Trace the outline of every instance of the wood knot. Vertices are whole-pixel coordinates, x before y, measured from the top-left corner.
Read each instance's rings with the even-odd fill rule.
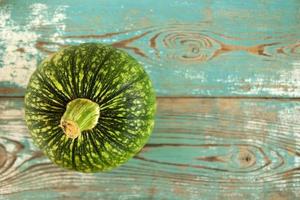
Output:
[[[7,159],[7,152],[4,146],[0,144],[0,168],[6,163]]]
[[[241,148],[239,151],[238,156],[238,160],[241,168],[247,168],[252,166],[256,163],[256,159],[254,153],[249,150],[245,148]]]
[[[16,51],[21,53],[25,53],[25,49],[21,47],[21,48],[16,49]]]

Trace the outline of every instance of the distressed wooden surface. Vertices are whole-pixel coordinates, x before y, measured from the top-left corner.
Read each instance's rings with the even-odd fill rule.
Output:
[[[300,101],[244,99],[158,98],[158,110],[156,127],[150,141],[140,153],[127,163],[121,167],[108,173],[86,174],[63,170],[51,164],[33,144],[24,123],[23,117],[24,113],[22,98],[0,99],[0,199],[84,199],[210,199],[240,199],[253,200],[257,199],[276,200],[290,199],[294,200],[300,198],[299,190],[300,184],[299,170],[300,166],[300,145],[299,140],[300,120]]]
[[[300,30],[300,0],[294,0],[229,0],[223,1],[201,0],[167,0],[156,2],[149,0],[137,1],[109,0],[67,0],[63,1],[55,0],[0,0],[0,200],[21,199],[149,199],[242,200],[293,200],[300,199],[300,152]],[[109,173],[83,174],[64,170],[53,165],[33,144],[23,120],[24,111],[23,98],[25,88],[31,74],[42,59],[63,46],[84,42],[99,42],[111,44],[128,52],[141,62],[151,77],[158,96],[158,111],[155,130],[149,142],[142,151],[125,165]]]
[[[20,96],[24,94],[24,89],[31,74],[41,59],[63,46],[85,42],[100,42],[112,44],[116,47],[124,49],[134,56],[143,64],[153,80],[158,96],[257,96],[300,97],[300,17],[299,13],[300,5],[300,0],[247,0],[243,1],[235,0],[218,1],[204,0],[199,1],[187,0],[180,1],[170,0],[161,1],[157,4],[150,0],[141,1],[105,0],[87,0],[83,1],[75,0],[60,1],[30,0],[23,1],[11,0],[1,0],[0,6],[0,93],[7,96]]]

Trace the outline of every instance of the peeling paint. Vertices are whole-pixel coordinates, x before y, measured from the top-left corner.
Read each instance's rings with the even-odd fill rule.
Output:
[[[242,83],[236,78],[230,78],[223,82],[236,84],[234,86],[240,85],[243,90],[239,90],[233,91],[234,94],[245,95],[255,95],[266,94],[269,96],[279,96],[300,97],[300,60],[294,62],[287,67],[287,69],[281,70],[277,72],[279,78],[275,79],[271,79],[266,76],[266,74],[261,74],[255,75],[250,78],[244,79]],[[223,80],[218,80],[221,81]],[[244,87],[247,86],[249,87]]]
[[[2,65],[0,69],[0,81],[2,82],[7,81],[19,84],[22,86],[26,85],[29,78],[37,63],[36,59],[31,59],[31,56],[37,54],[37,50],[34,47],[34,43],[38,36],[35,32],[31,31],[26,27],[22,28],[21,26],[16,24],[11,18],[11,9],[0,10],[0,38],[2,39],[0,45],[2,47],[0,50],[0,56],[2,61]],[[21,47],[27,52],[25,56],[22,52],[16,50]]]
[[[26,87],[28,81],[32,73],[35,69],[38,63],[38,59],[44,55],[35,48],[36,41],[41,38],[41,34],[34,30],[40,27],[50,25],[55,25],[56,32],[48,38],[52,41],[63,42],[59,39],[65,29],[65,26],[63,22],[66,18],[65,12],[66,6],[58,6],[54,13],[51,16],[48,11],[48,7],[46,4],[36,3],[30,6],[30,13],[26,20],[26,25],[19,24],[12,19],[12,8],[8,6],[4,9],[0,10],[0,60],[0,82],[8,82],[15,83],[22,87]]]

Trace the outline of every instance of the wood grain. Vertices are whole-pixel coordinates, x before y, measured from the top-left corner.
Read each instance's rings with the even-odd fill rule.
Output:
[[[191,1],[187,0],[181,1],[166,0],[156,5],[151,0],[141,1],[102,1],[87,0],[83,2],[78,0],[68,1],[54,0],[50,2],[30,0],[22,2],[10,1],[3,1],[0,5],[0,71],[0,91],[2,96],[21,96],[32,73],[41,59],[67,45],[74,45],[85,42],[99,42],[106,43],[125,50],[141,62],[153,80],[156,91],[159,96],[212,96],[225,97],[229,96],[290,97],[300,97],[300,63],[299,59],[300,51],[299,14],[300,2],[296,0],[287,1],[281,0],[275,1],[271,0],[244,2],[234,0],[222,1]]]
[[[211,200],[215,199],[234,200],[293,200],[300,199],[300,142],[300,59],[300,29],[299,0],[211,1],[207,0],[195,1],[185,0],[179,1],[165,0],[154,5],[152,0],[136,1],[79,0],[53,1],[31,0],[23,1],[9,0],[0,0],[0,200],[21,199],[121,199],[180,199]],[[141,62],[152,79],[158,96],[158,110],[155,130],[150,140],[140,153],[124,165],[108,173],[84,174],[64,170],[54,165],[35,147],[24,122],[23,97],[28,80],[40,61],[50,54],[65,46],[78,44],[84,42],[97,42],[106,43],[125,50]]]
[[[265,199],[269,200],[284,199],[295,199],[300,198],[299,188],[300,184],[300,147],[299,142],[300,132],[300,102],[283,100],[237,99],[159,98],[155,130],[149,142],[140,153],[124,165],[108,173],[84,174],[64,170],[53,165],[33,144],[23,120],[23,98],[12,98],[0,100],[0,199],[106,199],[243,199]]]

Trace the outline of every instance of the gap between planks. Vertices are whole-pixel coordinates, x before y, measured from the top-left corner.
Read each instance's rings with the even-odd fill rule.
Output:
[[[288,101],[300,101],[300,97],[276,97],[256,96],[158,96],[155,98],[160,99],[241,99],[248,100],[246,99],[252,100],[250,99],[257,100],[269,100]],[[23,96],[2,96],[0,93],[0,99],[21,99],[25,97]]]

